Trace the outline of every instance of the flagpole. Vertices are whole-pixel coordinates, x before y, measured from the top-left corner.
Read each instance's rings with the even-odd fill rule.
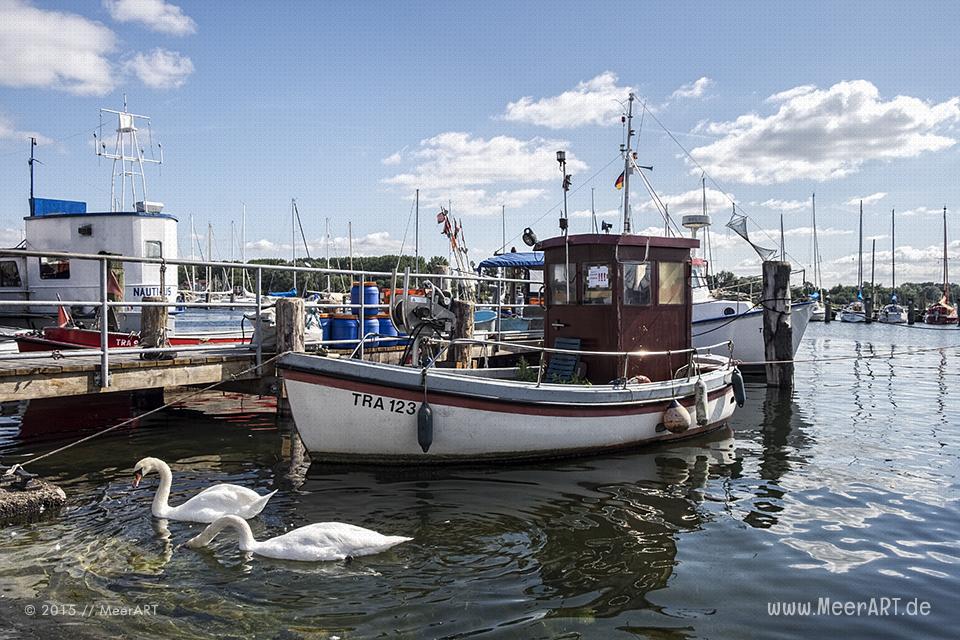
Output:
[[[635,96],[631,91],[628,98],[628,110],[626,123],[627,127],[626,145],[624,155],[624,171],[623,175],[624,179],[623,188],[624,193],[623,202],[623,214],[622,233],[629,234],[631,230],[629,211],[629,178],[631,171],[630,163],[631,157],[631,140],[633,132],[632,128],[632,106]]]

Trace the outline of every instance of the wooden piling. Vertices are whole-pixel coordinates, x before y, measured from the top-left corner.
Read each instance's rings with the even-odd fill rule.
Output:
[[[826,324],[830,323],[833,319],[833,313],[832,302],[827,295],[824,305],[825,309],[824,322]]]
[[[276,308],[277,353],[281,353],[289,351],[296,352],[305,352],[305,304],[303,298],[284,298],[277,301]]]
[[[473,337],[474,329],[474,303],[466,300],[453,300],[451,308],[455,316],[452,333],[452,339]],[[448,351],[447,360],[454,368],[470,368],[472,348],[468,343],[461,345],[455,345]]]
[[[914,299],[910,299],[908,303],[908,314],[907,325],[914,325],[916,317],[916,311]]]
[[[793,377],[794,373],[790,294],[790,280],[791,266],[789,262],[779,261],[764,261],[763,266],[763,335],[766,359],[770,364],[766,364],[766,376],[767,386],[789,389],[793,387]]]
[[[140,346],[145,349],[170,347],[166,332],[168,322],[168,306],[145,306],[141,310]],[[151,353],[141,355],[146,360],[156,360],[172,358],[175,354],[163,353]],[[166,298],[158,296],[145,296],[143,302],[166,302]]]

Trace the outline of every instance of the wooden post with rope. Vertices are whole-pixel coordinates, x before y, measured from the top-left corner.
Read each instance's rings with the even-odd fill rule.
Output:
[[[303,298],[283,298],[277,300],[275,312],[276,324],[276,346],[277,354],[288,352],[305,352],[305,303]],[[289,403],[285,395],[285,390],[282,383],[277,384],[277,414],[285,418],[291,416]]]
[[[452,302],[451,309],[455,316],[452,332],[452,339],[472,338],[474,331],[474,310],[475,306],[472,301],[459,299]],[[472,345],[468,344],[452,345],[448,352],[447,360],[454,368],[471,368]]]
[[[168,321],[168,306],[143,306],[141,312],[140,346],[145,349],[170,347],[166,333]],[[157,360],[172,358],[174,354],[166,353],[150,353],[141,355],[142,359]],[[159,296],[144,296],[143,302],[167,302],[166,298]]]
[[[764,261],[762,266],[763,282],[763,335],[766,364],[766,378],[767,386],[792,390],[794,373],[790,294],[790,280],[791,266],[789,262],[779,261]]]

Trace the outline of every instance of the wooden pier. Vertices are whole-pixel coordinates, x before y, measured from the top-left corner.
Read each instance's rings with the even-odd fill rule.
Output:
[[[83,355],[78,350],[65,357],[56,359],[47,354],[28,359],[0,360],[0,402],[150,389],[192,385],[207,385],[219,382],[242,382],[263,384],[267,378],[256,374],[254,354],[234,351],[210,351],[178,354],[175,358],[167,360],[144,360],[137,354],[119,354],[110,356],[110,383],[108,387],[101,387],[99,354]],[[273,378],[273,366],[263,373]]]

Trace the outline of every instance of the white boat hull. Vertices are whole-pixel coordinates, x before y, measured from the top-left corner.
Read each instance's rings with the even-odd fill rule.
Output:
[[[709,303],[694,304],[694,315],[692,331],[692,345],[696,348],[702,348],[709,345],[729,341],[733,342],[733,352],[736,359],[742,362],[745,370],[763,367],[766,360],[763,336],[763,310],[745,306],[748,303],[739,303],[740,307],[733,307],[737,312],[733,314],[707,317],[703,306]],[[793,353],[795,355],[810,319],[813,303],[795,303],[791,307],[791,317]],[[712,301],[709,306],[714,309],[716,301]],[[737,305],[735,301],[729,305]]]
[[[703,374],[708,390],[708,420],[677,435],[662,428],[663,414],[670,402],[672,385],[680,401],[693,414],[693,380],[637,385],[625,390],[575,385],[543,385],[537,390],[532,384],[483,379],[476,375],[431,371],[426,392],[406,385],[419,379],[421,371],[397,366],[292,354],[283,358],[281,366],[295,423],[304,444],[312,456],[330,460],[349,459],[399,463],[529,459],[591,454],[702,434],[722,426],[735,409],[730,368]],[[432,443],[426,454],[418,443],[418,415],[425,396],[433,415]],[[602,396],[603,402],[589,402],[590,397]]]
[[[862,312],[846,311],[842,311],[840,315],[840,321],[848,323],[862,323],[866,322],[865,314]]]

